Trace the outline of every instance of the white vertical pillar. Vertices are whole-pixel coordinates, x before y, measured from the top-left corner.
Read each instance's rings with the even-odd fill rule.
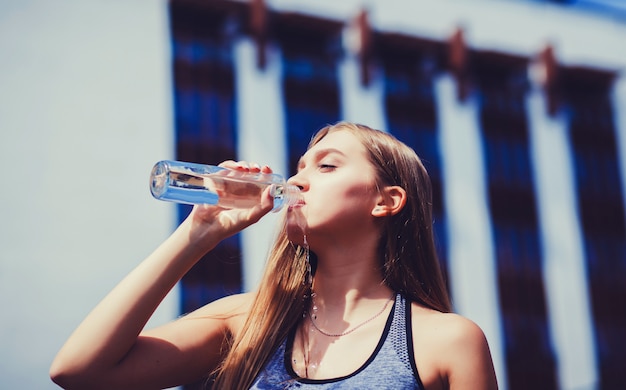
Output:
[[[386,126],[384,104],[384,89],[383,80],[377,72],[373,71],[369,86],[363,86],[361,82],[361,71],[359,61],[356,54],[352,54],[353,50],[349,50],[351,31],[347,30],[344,33],[344,46],[349,47],[343,60],[339,61],[339,72],[341,111],[342,119],[351,122],[360,123],[379,130],[386,131]]]
[[[527,110],[529,117],[529,132],[532,163],[537,191],[539,222],[543,245],[543,274],[549,318],[549,328],[557,357],[558,376],[561,390],[592,389],[597,380],[594,343],[586,273],[585,268],[581,229],[577,211],[571,156],[568,149],[567,124],[562,116],[551,118],[547,114],[545,97],[540,90],[534,89],[527,98]]]
[[[452,299],[455,311],[475,321],[483,330],[488,340],[500,388],[505,390],[506,382],[506,369],[501,331],[496,271],[490,219],[488,210],[482,146],[475,101],[470,97],[463,103],[456,98],[456,86],[452,76],[444,75],[436,79],[434,83],[440,124],[439,131],[440,143],[443,156],[442,162],[444,185],[444,199],[448,224],[449,250],[449,271]]]
[[[621,177],[621,187],[625,205],[624,209],[626,210],[626,109],[622,109],[626,106],[626,75],[623,75],[615,81],[612,99],[613,101],[614,123],[615,123],[618,159]]]
[[[256,46],[249,38],[241,38],[234,43],[234,54],[238,121],[237,152],[240,159],[273,167],[274,173],[287,174],[287,150],[284,124],[283,99],[281,83],[282,71],[280,51],[272,47],[267,48],[267,61],[265,69],[258,69],[256,61]],[[277,232],[281,213],[270,213],[262,218],[259,222],[241,232],[243,287],[244,292],[256,288],[260,279],[271,244]]]

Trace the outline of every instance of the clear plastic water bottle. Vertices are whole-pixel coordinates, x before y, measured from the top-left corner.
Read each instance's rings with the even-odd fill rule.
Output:
[[[238,171],[221,167],[178,161],[164,160],[156,163],[151,171],[150,180],[150,189],[152,194],[156,199],[186,204],[205,204],[218,205],[225,208],[250,208],[260,203],[262,194],[266,188],[270,186],[270,193],[274,200],[274,206],[272,211],[276,212],[286,206],[297,205],[301,198],[300,190],[296,186],[287,184],[283,176],[277,174],[255,173]]]

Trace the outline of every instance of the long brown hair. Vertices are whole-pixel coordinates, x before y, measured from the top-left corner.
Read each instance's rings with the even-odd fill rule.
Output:
[[[406,191],[408,201],[401,211],[387,219],[379,246],[379,254],[385,282],[392,290],[402,294],[408,299],[433,309],[444,312],[450,311],[450,302],[441,272],[434,242],[432,223],[432,193],[430,179],[421,161],[414,151],[391,135],[365,126],[346,122],[340,122],[321,129],[311,140],[309,149],[331,132],[339,130],[348,130],[356,136],[368,151],[369,158],[376,171],[379,186],[398,185]],[[217,375],[214,387],[218,389],[248,389],[288,333],[301,319],[309,298],[309,287],[304,281],[307,273],[304,248],[288,241],[284,223],[270,253],[269,259],[256,296],[242,330],[233,340]]]

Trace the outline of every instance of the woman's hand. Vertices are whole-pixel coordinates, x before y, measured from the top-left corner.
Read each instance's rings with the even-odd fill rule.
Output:
[[[261,202],[250,208],[235,208],[229,209],[214,205],[195,205],[187,220],[191,225],[192,241],[200,243],[205,237],[213,237],[212,243],[216,239],[219,241],[237,233],[247,227],[256,222],[273,208],[273,200],[269,193],[269,188],[266,188],[261,197]],[[243,161],[236,162],[231,160],[227,160],[218,165],[239,172],[262,173],[269,174],[273,171],[267,166],[262,167],[255,163],[250,163]]]

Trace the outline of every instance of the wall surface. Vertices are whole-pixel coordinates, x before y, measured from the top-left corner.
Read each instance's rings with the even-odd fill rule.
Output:
[[[0,388],[37,389],[56,388],[48,378],[48,367],[56,351],[91,308],[175,227],[174,206],[151,199],[146,182],[151,165],[159,159],[174,157],[171,76],[167,4],[166,0],[0,0],[0,163],[3,169],[0,191],[0,308]],[[366,6],[374,29],[446,40],[458,26],[464,28],[469,47],[533,56],[549,43],[554,44],[557,60],[566,65],[582,65],[617,71],[619,76],[616,104],[619,146],[622,158],[622,176],[626,170],[625,110],[626,23],[598,14],[592,14],[534,2],[489,0],[458,1],[446,0],[313,0],[303,1],[267,0],[270,9],[291,10],[347,21]],[[157,324],[178,315],[177,291],[173,291],[152,321]],[[585,366],[580,377],[574,376],[568,388],[593,388],[593,372],[587,375]]]
[[[160,158],[172,158],[171,78],[166,1],[149,0],[2,0],[0,4],[0,166],[4,167],[0,187],[0,305],[2,312],[0,323],[0,389],[36,389],[57,388],[48,378],[48,369],[53,356],[78,323],[115,283],[155,247],[175,226],[174,206],[153,200],[148,192],[148,174],[153,163]],[[178,303],[176,297],[171,295],[152,321],[162,322],[177,315]]]

